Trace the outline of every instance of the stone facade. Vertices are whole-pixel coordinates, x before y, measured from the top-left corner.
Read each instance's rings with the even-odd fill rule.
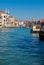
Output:
[[[18,27],[18,20],[17,20],[12,16],[7,13],[6,13],[2,11],[0,11],[0,28],[7,27]]]

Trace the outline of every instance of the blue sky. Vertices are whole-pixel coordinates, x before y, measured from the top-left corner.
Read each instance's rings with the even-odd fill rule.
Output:
[[[25,20],[31,20],[33,16],[34,17],[35,17],[36,20],[41,19],[43,19],[44,17],[44,0],[0,0],[0,10],[4,10],[5,11],[7,9],[11,10],[10,11],[10,15],[11,15],[18,19],[25,19],[23,20],[27,19]]]

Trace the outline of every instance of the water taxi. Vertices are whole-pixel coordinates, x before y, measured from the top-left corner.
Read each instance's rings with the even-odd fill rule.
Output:
[[[36,25],[32,25],[32,27],[30,31],[32,33],[39,33],[40,29],[40,24],[34,24]]]

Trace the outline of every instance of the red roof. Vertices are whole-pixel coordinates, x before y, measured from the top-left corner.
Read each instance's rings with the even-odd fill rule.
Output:
[[[40,21],[40,22],[44,22],[44,19],[43,19],[41,20]]]

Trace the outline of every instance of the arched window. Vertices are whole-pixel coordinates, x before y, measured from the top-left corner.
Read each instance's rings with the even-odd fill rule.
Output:
[[[0,19],[2,19],[2,16],[0,14]]]

